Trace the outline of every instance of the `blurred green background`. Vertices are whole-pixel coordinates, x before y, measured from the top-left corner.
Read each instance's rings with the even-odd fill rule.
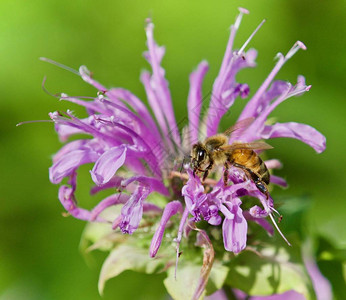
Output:
[[[142,56],[145,46],[144,19],[152,15],[155,25],[155,37],[158,43],[166,46],[166,55],[163,62],[170,85],[178,120],[187,114],[185,103],[188,91],[188,76],[202,59],[208,59],[210,68],[204,84],[204,94],[209,92],[220,65],[227,42],[230,24],[235,20],[238,5],[250,9],[250,15],[244,16],[235,45],[239,47],[264,17],[268,21],[249,45],[259,50],[258,67],[242,73],[238,77],[241,82],[248,82],[254,93],[274,65],[273,59],[278,51],[286,53],[296,40],[303,40],[309,51],[301,51],[283,67],[277,78],[295,82],[297,74],[303,74],[313,88],[302,97],[292,99],[282,104],[273,115],[281,121],[295,121],[310,124],[327,136],[327,150],[318,156],[311,148],[296,140],[276,139],[271,144],[276,148],[267,154],[281,159],[285,168],[275,173],[286,178],[290,186],[287,190],[275,189],[273,197],[310,195],[314,202],[309,214],[309,230],[320,233],[340,247],[346,246],[345,203],[346,185],[344,171],[346,164],[345,148],[346,76],[346,28],[344,24],[346,17],[345,1],[280,1],[276,0],[258,1],[188,1],[81,1],[0,0],[0,83],[1,97],[0,158],[1,162],[0,219],[0,299],[100,299],[97,290],[97,280],[104,254],[97,254],[94,261],[85,261],[78,249],[79,240],[85,223],[60,215],[64,211],[57,199],[58,188],[48,181],[48,168],[51,164],[51,155],[62,147],[50,123],[41,123],[15,127],[19,121],[48,119],[48,112],[70,108],[79,112],[75,106],[60,102],[44,93],[41,88],[42,78],[47,75],[46,88],[53,93],[64,92],[73,95],[94,96],[95,90],[83,82],[78,76],[38,60],[43,55],[76,69],[83,64],[93,71],[94,77],[108,87],[117,86],[128,88],[144,100],[144,90],[139,81],[140,70],[148,67]],[[126,272],[117,278],[110,280],[106,286],[104,299],[159,299],[165,293],[161,276],[148,276]],[[80,199],[85,208],[96,204],[98,200],[89,198],[88,190],[91,185],[87,166],[83,170],[85,199]],[[222,124],[225,128],[235,121],[244,102],[239,101],[233,111]],[[289,216],[285,216],[285,222],[289,222]]]

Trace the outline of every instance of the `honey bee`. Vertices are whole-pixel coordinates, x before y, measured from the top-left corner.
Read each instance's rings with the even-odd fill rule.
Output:
[[[259,141],[248,143],[240,143],[236,142],[228,145],[229,138],[227,137],[233,132],[237,130],[243,129],[251,124],[254,118],[247,118],[239,122],[222,134],[218,134],[207,138],[203,141],[193,145],[191,152],[191,166],[193,170],[193,174],[195,177],[196,172],[204,172],[203,177],[203,181],[206,179],[209,173],[213,168],[215,166],[223,165],[224,169],[223,178],[225,186],[227,185],[229,172],[229,167],[233,166],[243,170],[249,179],[253,181],[260,192],[266,195],[268,200],[269,194],[267,185],[270,183],[270,174],[264,162],[254,150],[262,150],[271,149],[272,147],[265,142]]]

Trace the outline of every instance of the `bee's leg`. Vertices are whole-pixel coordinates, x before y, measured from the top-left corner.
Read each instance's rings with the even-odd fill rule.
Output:
[[[232,164],[236,167],[243,169],[249,176],[255,184],[259,191],[266,195],[267,201],[269,198],[269,192],[266,183],[262,181],[260,176],[251,170],[242,165],[236,163]]]
[[[193,174],[194,178],[197,171],[199,172],[203,172],[206,171],[197,167],[196,166],[193,170]]]
[[[201,181],[204,181],[207,177],[209,173],[209,170],[211,170],[214,164],[214,163],[211,159],[210,162],[206,169],[204,171],[203,180]]]
[[[224,186],[227,186],[228,180],[229,171],[229,167],[228,163],[226,163],[224,164],[225,170],[223,176]]]

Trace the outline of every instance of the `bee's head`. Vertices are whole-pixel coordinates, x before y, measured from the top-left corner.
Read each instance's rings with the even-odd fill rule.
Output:
[[[191,166],[194,170],[195,171],[204,163],[207,158],[207,152],[206,150],[201,143],[197,143],[192,147],[191,154]]]

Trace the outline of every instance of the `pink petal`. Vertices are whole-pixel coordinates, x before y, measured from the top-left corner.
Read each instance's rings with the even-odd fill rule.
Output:
[[[173,140],[175,144],[180,145],[180,138],[179,129],[176,122],[170,93],[167,82],[164,75],[165,73],[164,69],[161,66],[161,61],[163,57],[165,51],[164,47],[159,47],[154,40],[153,31],[154,26],[151,22],[151,20],[147,20],[147,25],[145,29],[147,37],[148,52],[145,53],[145,56],[150,64],[152,68],[152,75],[150,79],[150,85],[154,94],[155,94],[156,101],[159,105],[162,111],[164,118],[167,123],[170,135]]]
[[[94,151],[90,149],[86,149],[84,150],[75,150],[71,151],[58,159],[52,166],[49,170],[49,177],[51,182],[56,184],[61,182],[62,179],[72,174],[72,172],[76,169],[81,165],[92,162],[96,161],[99,155]]]
[[[237,17],[235,24],[231,26],[231,30],[229,39],[226,50],[219,73],[214,83],[208,112],[207,123],[207,136],[211,136],[217,134],[219,123],[222,117],[227,111],[239,95],[243,97],[247,95],[248,91],[248,87],[240,85],[236,82],[235,77],[238,71],[247,67],[255,67],[254,59],[256,56],[256,50],[249,50],[247,54],[243,55],[239,55],[232,50],[235,36],[240,24],[242,17],[245,12],[244,10],[240,9],[240,13]]]
[[[79,72],[83,80],[88,83],[92,85],[97,89],[103,93],[104,93],[108,90],[98,82],[91,78],[90,71],[84,66],[82,66],[79,68]]]
[[[148,110],[141,100],[139,99],[133,94],[129,91],[125,89],[121,88],[112,88],[106,93],[106,97],[107,95],[111,101],[115,99],[119,99],[125,102],[125,104],[131,105],[132,108],[146,121],[149,126],[152,126],[155,131],[155,134],[159,134],[154,121]]]
[[[281,177],[275,175],[271,175],[270,178],[270,182],[283,187],[287,187],[288,185],[286,181],[286,180]]]
[[[208,70],[208,64],[206,61],[202,61],[198,66],[197,70],[190,74],[190,88],[188,98],[188,107],[189,129],[190,143],[192,145],[198,141],[199,127],[200,112],[202,107],[202,83],[205,75]]]
[[[309,274],[311,278],[314,289],[316,294],[317,300],[328,300],[333,299],[332,290],[332,288],[330,282],[324,277],[320,271],[316,262],[313,257],[308,254],[310,253],[303,253],[303,260]]]
[[[77,150],[85,147],[83,146],[89,141],[87,140],[75,140],[71,142],[64,145],[53,157],[53,163],[55,163],[61,159],[62,157],[66,155],[70,152],[74,150]]]
[[[123,145],[111,148],[100,156],[96,162],[91,172],[92,179],[96,184],[101,185],[107,183],[113,176],[116,172],[125,162],[126,156],[127,147]]]
[[[261,136],[266,139],[272,138],[283,137],[294,138],[300,140],[305,143],[314,148],[317,153],[320,153],[324,151],[326,147],[326,140],[325,136],[312,127],[308,125],[294,122],[289,122],[287,123],[277,123],[271,126],[266,126]]]
[[[151,242],[150,251],[150,257],[155,257],[158,251],[161,244],[165,228],[167,223],[172,216],[179,212],[182,213],[183,209],[182,204],[178,201],[172,201],[167,204],[162,215],[162,217],[159,225],[155,232],[155,233]]]
[[[102,211],[109,207],[113,205],[119,204],[123,204],[124,203],[129,199],[129,195],[125,194],[114,194],[102,200],[99,204],[95,206],[91,212],[89,221],[94,221],[99,215]]]
[[[143,210],[143,203],[151,191],[150,189],[142,186],[138,186],[138,187],[123,207],[121,212],[122,220],[119,226],[123,233],[131,234],[137,229],[142,218]]]
[[[170,134],[170,130],[164,113],[161,107],[160,99],[157,96],[152,86],[151,81],[151,76],[149,72],[145,71],[144,70],[141,74],[140,78],[142,83],[143,83],[147,96],[148,101],[152,109],[159,126],[159,127],[162,131],[164,136],[168,137],[166,141],[170,147],[173,147]]]
[[[243,250],[246,246],[247,236],[247,222],[243,215],[241,208],[237,204],[233,206],[231,211],[234,215],[234,218],[232,219],[225,218],[222,227],[224,245],[226,250],[231,252],[238,253]]]
[[[282,164],[279,160],[275,159],[272,159],[268,160],[264,161],[264,162],[268,169],[280,169],[282,168]]]
[[[285,292],[281,294],[275,294],[268,296],[250,296],[241,290],[233,289],[234,294],[238,300],[246,300],[250,298],[252,300],[306,300],[306,298],[301,294],[293,290],[290,290]]]
[[[78,219],[88,221],[90,217],[90,212],[87,210],[78,207],[75,200],[74,195],[72,188],[65,185],[64,185],[59,188],[59,199],[61,203],[69,214]]]
[[[263,100],[263,96],[271,83],[279,71],[286,61],[292,57],[295,52],[299,49],[305,49],[302,44],[296,43],[290,51],[285,56],[280,53],[278,55],[279,59],[277,63],[260,87],[253,96],[244,109],[240,115],[239,120],[245,119],[249,117],[257,116],[257,111]]]

